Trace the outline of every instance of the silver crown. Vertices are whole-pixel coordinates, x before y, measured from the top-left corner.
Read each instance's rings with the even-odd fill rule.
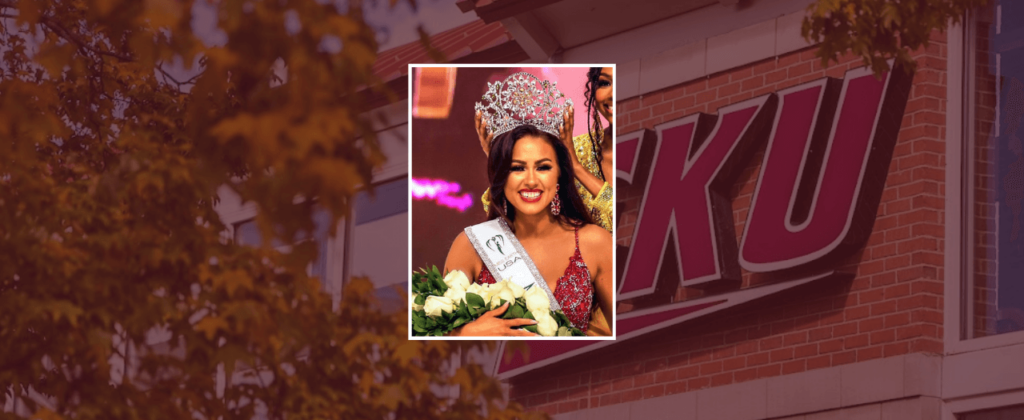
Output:
[[[555,83],[540,79],[528,72],[519,72],[508,77],[502,82],[488,83],[488,89],[481,99],[488,105],[477,102],[474,108],[480,112],[487,125],[495,136],[508,132],[522,125],[532,125],[543,131],[558,137],[560,128],[563,122],[563,113],[573,102],[558,90]]]

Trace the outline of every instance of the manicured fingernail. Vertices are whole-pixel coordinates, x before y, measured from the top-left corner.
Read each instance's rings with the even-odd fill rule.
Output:
[[[539,323],[535,320],[531,320],[531,325],[534,325]]]

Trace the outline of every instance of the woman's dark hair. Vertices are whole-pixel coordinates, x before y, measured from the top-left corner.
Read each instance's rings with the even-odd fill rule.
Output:
[[[555,151],[559,171],[558,182],[558,196],[561,202],[561,213],[555,218],[564,225],[577,226],[595,223],[593,218],[587,210],[575,186],[575,176],[567,148],[558,138],[533,126],[527,124],[495,137],[492,142],[488,160],[488,176],[490,183],[491,204],[488,209],[488,220],[503,218],[514,230],[515,211],[505,212],[508,201],[504,191],[511,168],[514,146],[517,141],[527,136],[539,137],[547,141]]]
[[[599,168],[603,159],[601,143],[598,139],[597,135],[603,135],[603,129],[600,116],[596,105],[596,94],[599,86],[601,73],[603,68],[599,67],[591,67],[587,74],[587,81],[585,87],[585,103],[587,111],[588,125],[588,132],[590,139],[594,156]]]

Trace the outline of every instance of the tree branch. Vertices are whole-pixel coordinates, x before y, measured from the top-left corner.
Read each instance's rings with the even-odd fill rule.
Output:
[[[117,53],[96,48],[80,39],[80,38],[64,27],[50,16],[44,15],[40,17],[39,22],[62,38],[74,44],[80,49],[88,51],[97,55],[115,58],[123,62],[130,62],[135,61],[131,56]],[[7,0],[0,0],[0,8],[7,8],[16,9],[16,5],[12,2]],[[18,15],[2,14],[0,17],[18,18]]]

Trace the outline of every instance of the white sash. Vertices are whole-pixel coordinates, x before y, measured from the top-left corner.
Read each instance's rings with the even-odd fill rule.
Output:
[[[476,225],[468,227],[464,229],[473,246],[497,282],[507,278],[527,290],[532,287],[541,287],[548,296],[552,310],[560,310],[560,306],[533,262],[522,246],[503,220],[499,218]]]

